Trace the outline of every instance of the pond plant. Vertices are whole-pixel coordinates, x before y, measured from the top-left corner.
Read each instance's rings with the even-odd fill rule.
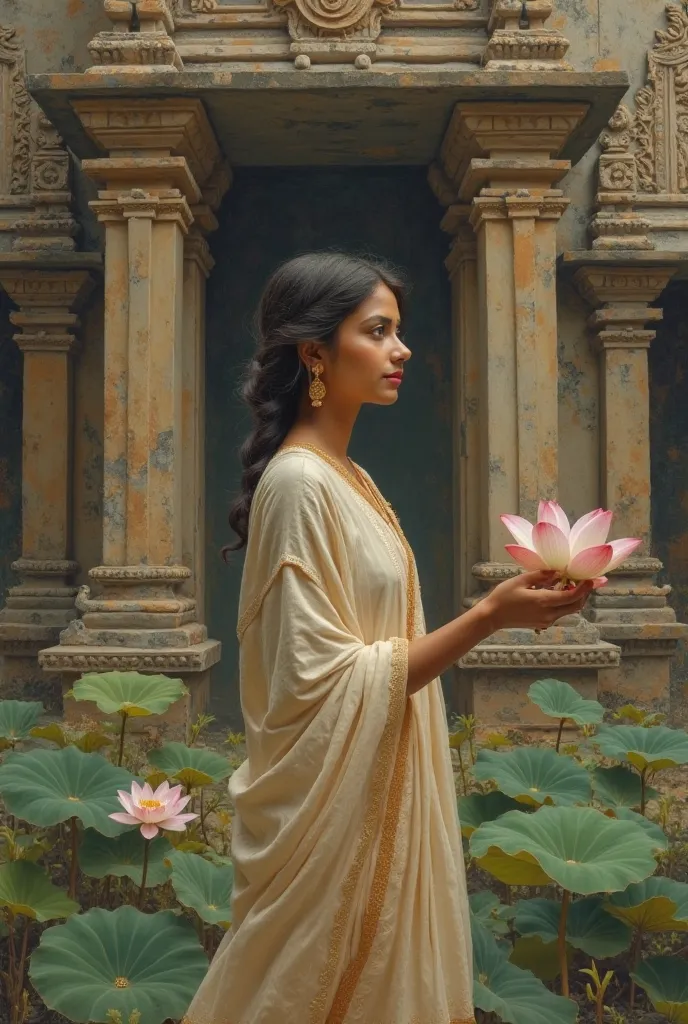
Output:
[[[40,703],[0,700],[0,1020],[15,1024],[51,1018],[50,1011],[82,1024],[162,1024],[181,1020],[231,920],[232,866],[229,854],[232,814],[226,782],[241,760],[242,735],[205,742],[212,719],[204,715],[192,726],[189,744],[146,740],[126,727],[132,718],[163,713],[186,693],[182,682],[161,676],[111,673],[89,675],[74,686],[73,698],[99,708],[99,722],[84,720],[83,728],[44,719]],[[449,738],[457,768],[457,797],[468,872],[475,969],[474,998],[478,1020],[514,1024],[573,1024],[577,1020],[613,1024],[634,1020],[632,1005],[652,1008],[671,1021],[688,1022],[688,893],[685,825],[673,819],[678,808],[660,787],[677,767],[688,764],[688,735],[626,708],[623,723],[561,681],[541,680],[531,686],[530,697],[553,722],[558,733],[555,745],[492,732],[482,741],[479,721],[465,716]],[[564,728],[580,730],[576,742],[562,743]]]

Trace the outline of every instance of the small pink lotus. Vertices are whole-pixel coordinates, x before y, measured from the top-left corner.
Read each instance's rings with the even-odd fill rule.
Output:
[[[180,813],[192,797],[182,795],[182,785],[171,787],[166,780],[154,792],[147,782],[141,787],[136,782],[132,782],[131,794],[118,789],[119,800],[126,812],[115,812],[108,816],[121,824],[139,825],[142,836],[148,840],[153,839],[161,829],[172,831],[184,831],[188,822],[198,817],[195,813]]]
[[[623,563],[641,544],[641,540],[628,538],[606,543],[613,515],[611,511],[598,509],[582,517],[571,526],[563,509],[554,501],[544,501],[539,504],[538,521],[534,526],[524,518],[514,515],[501,515],[501,520],[517,542],[505,548],[519,564],[529,571],[552,569],[561,572],[563,584],[592,579],[597,587],[603,586],[608,580],[603,574],[611,571]]]

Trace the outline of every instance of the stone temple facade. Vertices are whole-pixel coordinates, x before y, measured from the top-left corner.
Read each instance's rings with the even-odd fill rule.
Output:
[[[189,686],[187,717],[204,709],[237,714],[235,612],[241,563],[223,569],[217,551],[228,538],[224,513],[238,476],[237,446],[246,428],[235,394],[250,342],[249,315],[265,276],[279,260],[303,249],[339,247],[377,252],[408,268],[413,285],[408,328],[414,354],[408,391],[394,410],[363,418],[357,450],[399,512],[417,553],[431,625],[438,625],[510,573],[500,512],[534,516],[539,498],[556,498],[576,517],[599,505],[616,510],[615,536],[641,536],[644,545],[579,616],[541,634],[507,630],[467,655],[446,682],[448,702],[493,729],[538,725],[525,693],[532,680],[556,675],[612,707],[630,700],[686,721],[684,640],[688,615],[688,205],[688,3],[684,0],[168,0],[0,0],[0,584],[0,695],[43,699],[56,709],[63,693],[84,671],[135,670],[181,676]]]

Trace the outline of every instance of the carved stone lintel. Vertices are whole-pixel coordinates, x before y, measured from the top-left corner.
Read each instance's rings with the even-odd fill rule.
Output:
[[[56,647],[42,651],[39,656],[39,663],[44,670],[56,673],[68,673],[79,674],[89,672],[124,671],[135,671],[147,673],[179,674],[204,672],[220,660],[220,645],[215,641],[207,641],[189,648],[160,651],[113,648],[90,649],[86,651],[72,647]]]
[[[553,11],[553,0],[494,0],[489,24],[490,36],[483,59],[488,70],[508,69],[517,70],[571,70],[570,65],[564,60],[571,43],[557,30],[547,28],[546,23]]]
[[[493,670],[509,669],[514,670],[579,668],[597,669],[617,667],[621,658],[617,647],[604,643],[587,646],[521,646],[481,645],[463,657],[459,663],[462,668]]]
[[[383,11],[398,6],[399,0],[317,0],[272,0],[276,8],[285,10],[292,44],[290,48],[296,59],[313,59],[319,62],[346,61],[357,61],[357,66],[363,66],[361,62],[365,57],[366,67],[375,55],[377,47],[375,43],[381,32]]]

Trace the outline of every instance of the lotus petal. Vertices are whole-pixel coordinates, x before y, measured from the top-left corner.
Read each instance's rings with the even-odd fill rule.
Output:
[[[124,812],[114,812],[107,816],[121,824],[132,825],[137,825],[140,823],[140,819],[131,814]]]
[[[593,584],[593,589],[599,589],[603,587],[608,583],[608,579],[605,575],[592,580]]]
[[[612,556],[613,550],[611,544],[605,544],[595,547],[585,548],[572,558],[567,569],[567,575],[574,580],[584,580],[597,578],[606,569]]]
[[[548,567],[539,554],[528,548],[517,545],[506,545],[505,549],[511,556],[516,561],[528,571],[546,570]]]
[[[519,545],[532,549],[532,537],[533,525],[528,521],[522,517],[514,515],[502,515],[500,519]]]
[[[605,571],[610,572],[621,564],[641,545],[642,541],[638,539],[627,538],[611,542],[612,552],[611,560]]]
[[[533,542],[535,549],[543,560],[547,568],[562,571],[566,569],[569,561],[569,545],[568,538],[559,527],[548,522],[540,522],[533,528]]]
[[[570,541],[571,555],[575,556],[578,552],[588,547],[595,547],[606,543],[613,516],[611,511],[596,510],[578,520],[571,528]]]
[[[567,539],[569,535],[571,527],[565,512],[557,502],[551,501],[539,503],[538,522],[546,522],[558,527]]]
[[[154,839],[157,836],[159,829],[157,825],[150,823],[141,825],[140,829],[141,833],[145,839],[150,840]]]

